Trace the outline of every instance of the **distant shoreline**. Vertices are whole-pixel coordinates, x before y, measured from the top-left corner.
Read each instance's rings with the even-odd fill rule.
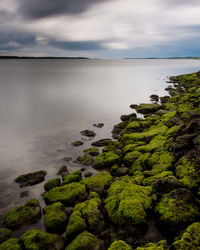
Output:
[[[47,57],[32,57],[26,56],[28,57],[24,56],[0,56],[0,59],[89,59],[91,58],[83,57],[51,57],[53,56]]]

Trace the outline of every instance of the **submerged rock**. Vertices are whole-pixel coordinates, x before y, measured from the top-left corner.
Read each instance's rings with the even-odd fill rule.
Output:
[[[96,134],[94,131],[90,130],[84,130],[80,132],[81,134],[81,135],[89,137],[93,137],[97,135]]]
[[[81,141],[74,141],[76,142],[72,142],[71,145],[76,147],[79,146],[83,145],[84,143]]]
[[[41,216],[41,209],[39,203],[36,199],[30,199],[32,200],[28,200],[24,205],[15,207],[16,208],[12,209],[7,213],[5,215],[3,218],[3,224],[7,227],[14,230],[21,227],[21,226],[26,225],[33,224],[37,222]]]
[[[64,180],[64,178],[65,176],[69,174],[69,172],[67,166],[61,166],[57,174],[57,175],[61,175]]]
[[[21,241],[25,249],[34,250],[38,249],[59,250],[63,249],[64,245],[64,242],[61,236],[57,234],[50,234],[45,232],[38,229],[32,229],[34,230],[30,230],[23,234],[20,238],[20,243]]]
[[[96,124],[93,124],[94,127],[101,128],[104,126],[104,123],[100,123]]]
[[[33,172],[23,175],[21,175],[15,179],[15,183],[16,182],[20,184],[20,187],[26,187],[24,186],[34,185],[44,181],[45,176],[47,173],[46,171],[42,170],[40,171]]]

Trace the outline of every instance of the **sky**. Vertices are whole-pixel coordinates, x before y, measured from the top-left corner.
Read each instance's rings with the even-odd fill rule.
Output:
[[[0,55],[39,56],[82,56],[94,58],[113,58],[136,57],[160,57],[183,56],[200,56],[200,0],[0,0]]]

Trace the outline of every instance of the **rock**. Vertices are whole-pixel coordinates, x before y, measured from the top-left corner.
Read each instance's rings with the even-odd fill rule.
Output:
[[[99,153],[99,149],[96,147],[93,147],[86,149],[82,152],[90,154],[92,156],[97,156]]]
[[[46,191],[48,191],[55,187],[57,187],[61,185],[61,181],[60,178],[55,178],[53,179],[49,179],[44,185],[45,192]]]
[[[134,179],[126,176],[127,177],[121,177],[121,179],[113,182],[108,190],[108,196],[105,200],[105,208],[107,211],[108,215],[113,222],[119,225],[123,225],[129,223],[133,226],[133,225],[137,225],[142,224],[146,222],[146,210],[152,208],[152,200],[151,195],[152,191],[150,187],[145,187],[138,185],[136,185]]]
[[[24,191],[20,193],[20,197],[24,198],[25,197],[29,196],[29,191]]]
[[[75,171],[71,174],[69,174],[66,176],[64,178],[63,184],[68,184],[74,182],[79,182],[82,178],[81,170],[77,170]]]
[[[11,238],[9,239],[0,245],[0,250],[22,250],[21,245],[20,247],[19,240],[16,238]]]
[[[110,246],[108,249],[109,250],[132,250],[131,246],[130,246],[123,241],[121,240],[117,240],[119,241],[114,241]]]
[[[200,249],[200,236],[199,238],[200,232],[200,224],[199,222],[195,222],[187,228],[184,232],[181,237],[177,238],[176,239],[172,246],[172,249],[182,250],[191,249]]]
[[[65,208],[62,203],[58,202],[57,202],[47,206],[44,209],[44,224],[47,230],[47,231],[56,232],[60,232],[64,231],[64,226],[65,228],[68,217],[65,211]]]
[[[193,196],[191,192],[183,188],[179,188],[172,191],[168,194],[165,194],[157,205],[155,209],[155,210],[160,216],[160,223],[165,226],[162,228],[167,228],[167,230],[176,231],[182,229],[187,225],[195,221],[195,220],[200,214],[199,214],[197,206],[193,203]]]
[[[91,155],[92,154],[86,153],[84,153],[84,155],[77,157],[76,161],[79,163],[79,164],[88,166],[93,164],[94,159],[93,158]]]
[[[75,238],[65,249],[66,250],[99,250],[101,249],[101,245],[98,239],[92,234],[86,231],[84,231]]]
[[[93,167],[98,169],[101,168],[109,167],[113,165],[118,163],[120,159],[120,157],[116,154],[111,151],[110,152],[106,152],[102,153],[95,158],[93,165]]]
[[[136,109],[137,112],[143,114],[152,114],[154,113],[161,108],[161,105],[157,104],[140,104]]]
[[[84,176],[86,177],[90,177],[94,174],[90,171],[88,171],[84,173]]]
[[[169,100],[170,96],[162,96],[164,97],[160,97],[160,101],[162,105],[163,104],[167,102]]]
[[[154,102],[158,102],[159,100],[159,96],[157,95],[154,94],[150,95],[150,101]]]
[[[107,146],[109,143],[109,142],[113,141],[110,139],[103,139],[96,141],[91,144],[92,146],[99,147]]]
[[[36,199],[30,199],[32,200],[28,200],[25,204],[21,206],[17,206],[9,211],[3,218],[3,224],[7,227],[14,230],[21,227],[25,225],[33,224],[37,222],[41,216],[41,209],[39,203]]]
[[[125,164],[130,165],[132,163],[143,154],[137,151],[133,151],[128,153],[124,156],[123,160]]]
[[[106,187],[107,188],[110,185],[112,180],[112,177],[109,172],[103,171],[91,177],[86,178],[80,182],[82,183],[91,191],[99,193],[102,193]]]
[[[97,135],[96,134],[94,131],[89,130],[85,130],[80,132],[81,134],[81,135],[89,137],[93,137]]]
[[[139,106],[136,104],[132,104],[131,103],[130,108],[135,109]]]
[[[25,233],[20,237],[20,241],[21,241],[25,249],[33,250],[38,249],[59,250],[63,249],[64,245],[64,242],[61,236],[57,234],[50,234],[45,232],[38,229],[32,229],[34,230],[30,230]]]
[[[133,120],[137,119],[137,115],[134,113],[132,113],[128,115],[121,115],[120,119],[123,121],[126,121]]]
[[[65,157],[61,160],[68,162],[72,160],[74,158],[70,157]]]
[[[93,124],[94,127],[101,128],[104,126],[104,123],[100,123],[96,124]]]
[[[76,142],[72,142],[71,145],[76,147],[79,146],[83,145],[84,143],[81,141],[74,141]]]
[[[61,166],[57,174],[57,175],[61,175],[64,180],[64,178],[65,176],[69,174],[69,172],[67,166]]]
[[[48,192],[44,194],[44,198],[45,202],[51,204],[51,203],[60,202],[64,204],[66,206],[71,206],[76,203],[82,200],[87,197],[86,189],[85,185],[75,182],[68,184],[63,186],[54,188]]]
[[[95,194],[96,197],[94,197],[84,202],[80,203],[79,203],[75,206],[72,214],[70,217],[69,222],[67,226],[66,231],[67,238],[71,238],[75,236],[83,231],[88,227],[89,230],[93,232],[99,232],[103,229],[104,225],[103,216],[99,209],[100,204],[101,206],[101,201],[98,196],[99,195]]]
[[[6,228],[0,228],[0,244],[5,241],[12,237],[12,231]]]
[[[137,247],[137,249],[135,250],[155,250],[153,249],[157,250],[155,249],[162,250],[168,250],[169,248],[167,244],[167,241],[166,240],[162,240],[156,243],[148,243],[143,247]]]
[[[26,186],[33,185],[43,182],[46,174],[47,174],[47,172],[43,170],[39,171],[38,171],[26,174],[27,175],[21,175],[15,179],[15,183],[16,182],[20,184],[20,187],[24,187]]]
[[[119,167],[116,165],[115,165],[111,168],[111,172],[112,176],[118,176],[118,177],[128,174],[129,170],[128,168],[124,167]]]

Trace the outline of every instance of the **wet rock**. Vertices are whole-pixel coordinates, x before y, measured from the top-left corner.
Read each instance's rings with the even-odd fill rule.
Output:
[[[120,158],[119,155],[116,154],[111,151],[109,152],[104,152],[97,156],[94,161],[93,166],[93,167],[97,169],[102,168],[109,167],[119,162]]]
[[[74,141],[76,142],[72,142],[71,145],[76,147],[79,146],[83,145],[84,143],[81,141]]]
[[[86,165],[87,166],[92,165],[94,160],[91,154],[87,153],[84,154],[84,155],[77,157],[76,161],[80,164],[82,165]]]
[[[15,238],[11,238],[9,239],[0,245],[0,250],[22,250],[22,249],[19,243],[19,239]]]
[[[36,223],[39,219],[41,216],[41,209],[39,203],[36,199],[30,199],[32,200],[28,200],[25,204],[21,206],[17,206],[13,209],[11,209],[8,213],[7,212],[3,218],[3,224],[7,227],[14,230],[21,227],[22,226]]]
[[[96,147],[93,147],[86,149],[82,152],[90,154],[92,156],[97,156],[99,153],[99,149]]]
[[[123,121],[126,121],[133,120],[137,119],[137,115],[134,113],[132,113],[128,115],[121,115],[120,119]]]
[[[115,165],[111,168],[111,172],[112,176],[118,176],[118,177],[128,174],[129,170],[128,168],[124,167],[119,167],[116,165]]]
[[[64,177],[63,184],[68,184],[74,182],[79,182],[82,178],[81,170],[77,170],[73,172],[74,173],[68,174],[68,175]]]
[[[136,109],[137,112],[143,114],[152,114],[154,113],[161,108],[161,105],[157,104],[140,104]]]
[[[44,194],[44,199],[47,204],[55,203],[56,202],[60,202],[64,204],[66,206],[72,206],[73,204],[78,202],[82,200],[87,196],[86,189],[85,185],[75,182],[68,184],[63,186],[54,188],[48,192]]]
[[[91,177],[93,175],[91,171],[88,171],[84,173],[84,176],[87,177]]]
[[[139,106],[136,104],[132,104],[131,103],[130,108],[135,109]]]
[[[65,249],[66,250],[84,250],[88,249],[95,250],[99,250],[101,249],[101,245],[99,240],[92,234],[86,231],[84,231],[75,238]]]
[[[121,249],[126,250],[132,250],[132,248],[127,244],[123,241],[121,240],[117,240],[119,241],[114,241],[110,246],[108,249],[109,250],[123,250]]]
[[[19,183],[21,188],[22,187],[23,187],[37,184],[43,182],[46,174],[47,174],[47,172],[43,170],[39,171],[33,172],[23,175],[21,175],[15,179],[15,182]]]
[[[159,100],[159,96],[155,94],[151,94],[153,95],[150,95],[150,101],[154,102],[158,102]]]
[[[113,141],[110,139],[103,139],[96,141],[91,144],[92,146],[99,147],[107,146],[109,143],[109,142]]]
[[[86,184],[87,189],[89,189],[89,191],[100,193],[101,193],[111,184],[112,180],[112,177],[109,172],[103,171],[93,176],[86,178],[80,182],[83,183],[85,186]]]
[[[57,202],[47,206],[44,209],[44,224],[47,230],[47,231],[54,232],[60,232],[64,231],[68,217],[66,213],[65,208],[63,204],[59,202]]]
[[[12,237],[12,231],[6,228],[0,228],[0,244],[5,241]]]
[[[24,191],[20,193],[20,197],[24,198],[25,197],[29,196],[29,191]]]
[[[63,179],[67,174],[68,176],[69,172],[67,166],[61,166],[57,174],[57,175],[61,175]]]
[[[101,128],[104,126],[104,123],[100,123],[96,124],[93,124],[94,127]]]
[[[97,135],[96,134],[94,131],[90,130],[85,130],[80,132],[81,134],[81,135],[89,137],[93,137]]]
[[[61,185],[61,181],[60,178],[53,178],[55,179],[51,179],[47,181],[44,185],[45,192],[46,191],[48,191],[55,187],[57,187]]]
[[[72,160],[74,158],[70,157],[65,157],[61,160],[68,162]]]
[[[38,229],[32,229],[34,230],[30,230],[25,233],[20,237],[20,241],[21,241],[25,249],[42,249],[55,250],[59,250],[63,249],[64,245],[64,242],[61,236],[57,234],[50,234],[45,232]]]

